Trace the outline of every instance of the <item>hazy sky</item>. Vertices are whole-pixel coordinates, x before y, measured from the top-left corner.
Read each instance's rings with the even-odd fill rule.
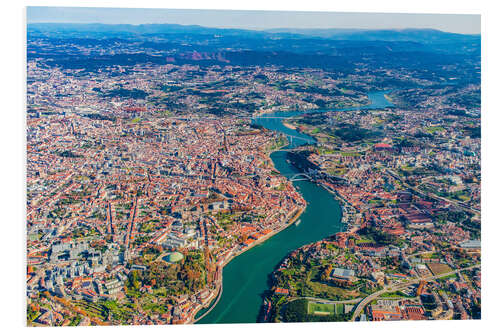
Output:
[[[313,12],[256,11],[228,10],[198,10],[164,9],[103,8],[63,7],[27,7],[27,23],[47,22],[129,24],[170,23],[211,27],[254,29],[287,28],[346,28],[371,29],[432,28],[450,32],[473,34],[480,34],[480,15],[446,14],[406,14]]]

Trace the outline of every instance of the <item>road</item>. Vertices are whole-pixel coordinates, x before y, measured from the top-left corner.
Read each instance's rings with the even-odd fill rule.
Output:
[[[392,284],[388,286],[383,289],[372,294],[363,299],[356,307],[352,316],[351,321],[355,321],[355,320],[360,314],[364,307],[379,296],[387,292],[392,292],[400,290],[405,288],[411,285],[419,282],[422,280],[428,281],[433,280],[466,270],[469,270],[475,268],[480,267],[480,263],[475,265],[471,266],[465,268],[459,269],[438,275],[432,277],[422,278],[416,278],[407,282],[396,285]]]
[[[221,273],[221,275],[220,282],[216,283],[218,284],[218,289],[219,289],[217,297],[215,301],[209,309],[203,313],[200,317],[196,318],[193,318],[197,315],[196,314],[189,320],[188,324],[192,324],[196,323],[202,319],[212,311],[218,303],[221,297],[223,292],[222,275]]]
[[[319,303],[326,304],[333,304],[331,305],[340,304],[354,304],[359,302],[363,299],[362,298],[358,298],[346,300],[334,301],[326,299],[311,297],[292,297],[287,300],[287,302],[290,302],[299,299],[305,299]]]

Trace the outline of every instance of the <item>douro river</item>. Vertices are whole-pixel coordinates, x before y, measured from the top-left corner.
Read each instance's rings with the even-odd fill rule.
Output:
[[[202,319],[197,323],[256,323],[263,299],[262,295],[268,288],[268,276],[288,253],[304,245],[314,242],[341,231],[341,209],[338,203],[330,193],[321,187],[309,181],[295,181],[294,185],[307,202],[308,206],[300,218],[301,222],[297,225],[292,225],[263,243],[256,246],[232,260],[223,270],[223,292],[217,305]],[[290,145],[285,148],[293,148],[308,143],[314,142],[313,138],[282,125],[283,120],[269,117],[289,117],[302,114],[304,112],[278,112],[271,114],[266,114],[254,119],[253,123],[261,125],[268,129],[284,133],[292,136]],[[272,159],[277,170],[289,178],[299,172],[287,161],[286,152],[278,151],[271,154]],[[393,105],[384,98],[385,91],[368,94],[372,104],[361,108],[381,108]],[[315,110],[314,112],[323,112],[332,110]],[[355,108],[336,110],[347,111]]]

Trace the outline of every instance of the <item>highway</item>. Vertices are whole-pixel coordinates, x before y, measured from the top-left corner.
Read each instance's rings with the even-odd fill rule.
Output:
[[[387,292],[392,292],[400,290],[406,288],[411,285],[419,282],[422,280],[428,281],[433,280],[466,270],[474,269],[475,268],[480,267],[480,264],[476,264],[465,268],[459,269],[438,275],[432,277],[420,278],[416,278],[404,283],[398,284],[393,284],[389,285],[381,290],[369,295],[360,302],[356,307],[352,316],[351,321],[355,321],[355,320],[360,314],[364,307],[379,296]]]

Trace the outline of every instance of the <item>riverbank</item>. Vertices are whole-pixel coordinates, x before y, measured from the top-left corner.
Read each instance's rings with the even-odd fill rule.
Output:
[[[338,201],[342,203],[341,207],[342,207],[342,214],[341,223],[346,226],[345,230],[342,231],[347,232],[349,233],[354,231],[352,230],[357,230],[358,227],[350,223],[349,222],[349,217],[348,213],[343,207],[351,205],[341,196],[334,190],[324,184],[317,182],[317,184],[324,188],[326,190],[333,195],[334,198]]]
[[[223,291],[223,276],[224,275],[220,274],[220,280],[216,283],[218,284],[217,293],[213,296],[209,298],[208,302],[208,310],[199,317],[197,319],[196,316],[201,310],[207,309],[205,306],[200,306],[199,308],[195,309],[192,318],[187,324],[194,324],[205,317],[211,310],[213,310],[219,301],[222,295]],[[215,296],[216,298],[215,302],[212,301]]]

